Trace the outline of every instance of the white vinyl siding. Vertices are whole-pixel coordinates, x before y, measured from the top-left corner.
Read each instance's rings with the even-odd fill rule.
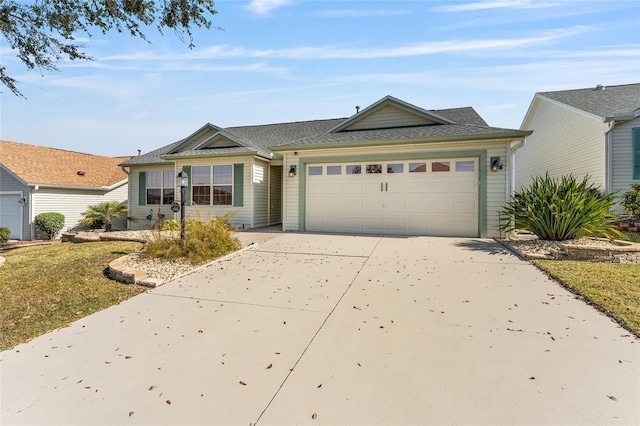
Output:
[[[79,229],[78,221],[83,217],[81,213],[87,210],[88,206],[110,201],[126,202],[127,198],[127,184],[125,183],[108,192],[85,190],[40,187],[38,191],[35,191],[33,196],[34,202],[34,217],[40,213],[49,212],[55,212],[60,213],[65,216],[65,222],[63,230],[70,230]],[[126,229],[126,213],[121,218],[113,222],[113,229]]]
[[[258,227],[267,226],[269,221],[269,167],[268,163],[254,159],[251,184],[253,188],[253,194],[255,206],[254,211],[254,219],[252,227]]]
[[[139,194],[140,172],[150,172],[175,171],[172,165],[165,165],[161,166],[131,167],[129,175],[129,211],[128,216],[134,220],[129,220],[129,228],[135,230],[148,229],[155,223],[158,218],[158,213],[164,214],[168,220],[175,218],[173,212],[171,212],[169,205],[145,204],[146,200],[142,200],[142,204],[140,204]],[[175,200],[179,202],[179,187],[175,192]],[[150,222],[145,218],[150,214],[153,216]],[[179,221],[179,212],[177,218]]]
[[[412,126],[433,124],[433,121],[427,119],[419,116],[392,105],[387,105],[374,112],[376,113],[357,121],[348,127],[346,130],[378,129],[383,128]]]
[[[633,128],[640,127],[640,117],[633,120],[622,124],[617,124],[612,131],[612,191],[620,191],[619,196],[629,190],[632,183],[640,183],[640,180],[633,180],[633,145],[632,134]]]
[[[516,175],[515,186],[516,191],[532,182],[532,177],[543,176],[548,172],[551,177],[558,177],[571,174],[581,180],[584,176],[589,175],[591,183],[605,190],[605,133],[608,127],[597,117],[589,115],[544,99],[537,99],[533,102],[539,102],[531,112],[523,130],[533,130],[532,134],[527,137],[525,145],[516,151],[515,160]]]

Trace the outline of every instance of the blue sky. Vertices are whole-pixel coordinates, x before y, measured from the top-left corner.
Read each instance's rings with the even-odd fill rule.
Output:
[[[0,47],[1,61],[28,100],[17,97],[2,87],[0,139],[103,155],[135,155],[140,148],[144,153],[187,136],[208,122],[222,127],[343,117],[354,115],[356,104],[364,108],[388,94],[426,109],[473,106],[491,126],[518,128],[535,92],[640,82],[640,1],[560,1],[530,0],[450,1],[217,1],[213,23],[224,30],[195,31],[195,48],[191,50],[170,31],[162,36],[151,27],[147,34],[152,44],[125,35],[113,34],[79,38],[95,61],[69,61],[59,64],[59,72],[26,71],[2,39]]]

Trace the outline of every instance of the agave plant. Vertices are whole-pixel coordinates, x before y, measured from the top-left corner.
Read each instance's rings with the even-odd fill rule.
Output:
[[[106,231],[110,231],[113,221],[118,219],[121,215],[127,213],[127,204],[114,201],[110,201],[104,202],[92,206],[88,206],[88,210],[82,213],[84,217],[77,222],[83,226],[92,227],[98,224],[103,223]]]
[[[547,173],[544,177],[540,176],[536,177],[530,186],[522,189],[514,194],[500,213],[502,218],[500,229],[509,232],[515,229],[522,229],[532,232],[541,239],[548,240],[568,240],[590,235],[595,236],[604,236],[611,239],[615,235],[621,235],[611,222],[616,218],[610,211],[615,206],[616,193],[601,195],[599,189],[588,182],[588,175],[580,183],[571,175],[558,179],[552,178]]]

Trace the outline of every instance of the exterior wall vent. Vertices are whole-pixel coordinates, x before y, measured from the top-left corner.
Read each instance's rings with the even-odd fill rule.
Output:
[[[78,170],[77,173],[78,176],[85,176],[85,171],[81,170]]]
[[[599,84],[593,89],[596,90],[600,90],[604,91],[606,87],[604,85],[600,84]]]

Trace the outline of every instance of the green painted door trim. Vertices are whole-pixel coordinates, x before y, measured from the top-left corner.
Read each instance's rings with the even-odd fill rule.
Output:
[[[442,158],[452,158],[473,157],[478,158],[479,168],[478,172],[479,182],[478,200],[479,204],[478,221],[479,227],[477,236],[481,238],[486,238],[487,234],[487,168],[486,164],[487,160],[487,150],[468,150],[466,151],[453,151],[426,153],[369,154],[365,155],[334,156],[305,158],[299,158],[298,172],[299,180],[299,225],[298,230],[303,233],[306,229],[306,169],[307,165],[312,164],[333,162],[337,163],[352,162],[385,161],[423,159],[430,160]]]
[[[238,163],[233,165],[233,200],[232,204],[236,207],[243,207],[244,185],[244,163]]]

